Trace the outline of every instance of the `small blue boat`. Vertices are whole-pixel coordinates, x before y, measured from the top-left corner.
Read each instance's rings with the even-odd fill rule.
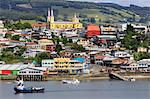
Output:
[[[43,93],[45,89],[43,88],[45,87],[27,87],[27,89],[24,85],[23,80],[20,80],[20,79],[16,81],[17,85],[14,87],[14,91],[17,93]]]
[[[31,87],[20,89],[16,87],[15,86],[14,91],[17,93],[43,93],[45,89],[42,87]]]

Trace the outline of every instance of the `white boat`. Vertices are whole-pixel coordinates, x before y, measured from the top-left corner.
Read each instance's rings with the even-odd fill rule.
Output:
[[[128,78],[128,81],[132,81],[131,82],[136,80],[133,78]]]
[[[62,80],[62,83],[65,84],[79,84],[81,82],[77,79],[72,79],[74,80]]]

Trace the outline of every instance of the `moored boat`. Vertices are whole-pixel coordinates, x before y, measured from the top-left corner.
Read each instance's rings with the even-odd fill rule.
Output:
[[[20,80],[20,79],[16,81],[17,85],[14,87],[14,91],[17,93],[39,93],[44,92],[45,88],[44,90],[44,87],[29,87],[25,88],[24,85],[23,80]]]
[[[17,93],[43,93],[44,92],[44,88],[42,87],[31,87],[20,89],[16,87],[15,86],[14,91]]]
[[[127,80],[132,82],[136,80],[133,78],[127,78],[129,79]]]
[[[77,79],[72,79],[74,80],[62,80],[62,83],[65,84],[79,84],[81,82]]]

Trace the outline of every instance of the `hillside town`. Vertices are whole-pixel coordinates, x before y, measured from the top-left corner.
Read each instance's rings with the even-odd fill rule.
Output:
[[[18,76],[23,77],[24,80],[43,80],[50,79],[54,77],[65,77],[69,76],[84,77],[92,77],[96,76],[101,77],[107,77],[109,70],[124,74],[127,76],[138,74],[143,76],[144,75],[150,75],[150,25],[137,24],[131,23],[110,24],[104,25],[91,24],[84,26],[80,21],[80,17],[75,13],[70,21],[56,20],[55,21],[54,10],[49,8],[47,12],[47,22],[37,22],[32,24],[26,23],[22,24],[21,22],[15,23],[14,22],[10,23],[5,20],[0,20],[0,71],[1,79],[14,79]]]

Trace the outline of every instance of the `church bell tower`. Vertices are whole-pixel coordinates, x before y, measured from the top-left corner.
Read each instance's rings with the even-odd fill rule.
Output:
[[[52,23],[54,23],[54,19],[53,11],[52,7],[50,11],[50,8],[48,8],[48,11],[47,22]]]

